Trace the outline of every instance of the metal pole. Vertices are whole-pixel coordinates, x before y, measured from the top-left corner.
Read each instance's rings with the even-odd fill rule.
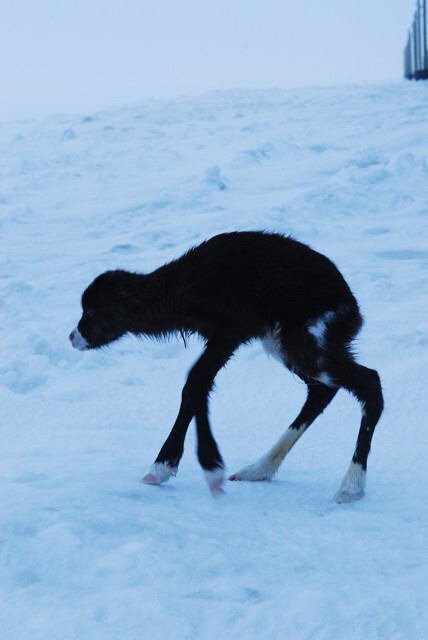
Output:
[[[404,51],[404,74],[406,78],[418,80],[423,79],[428,79],[428,0],[416,0],[415,5],[416,5],[411,25],[408,31],[408,36],[406,45]]]
[[[427,21],[426,4],[426,0],[423,0],[423,33],[424,55],[424,71],[427,72],[428,70],[428,58],[427,35]]]
[[[408,39],[404,50],[404,77],[408,79],[409,75],[409,65],[408,60],[409,46]]]
[[[413,47],[414,52],[413,65],[413,76],[415,79],[417,72],[418,62],[418,48],[417,43],[416,14],[412,25]]]
[[[409,79],[413,79],[414,67],[414,46],[413,27],[413,23],[412,23],[408,30],[409,53]]]
[[[421,1],[417,0],[417,7],[415,19],[416,30],[417,46],[417,52],[416,71],[419,77],[421,66],[421,42],[420,19],[420,2]]]
[[[418,65],[419,77],[421,72],[423,64],[422,59],[423,61],[422,50],[422,33],[421,29],[422,25],[422,10],[420,0],[418,0],[418,22],[417,26],[418,40]]]

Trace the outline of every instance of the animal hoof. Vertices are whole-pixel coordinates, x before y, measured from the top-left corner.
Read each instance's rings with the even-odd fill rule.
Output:
[[[212,470],[204,470],[206,480],[211,494],[214,497],[216,497],[224,492],[223,487],[225,479],[225,474],[224,469],[219,467]]]
[[[177,469],[172,467],[166,463],[154,463],[151,467],[148,474],[147,474],[142,478],[141,482],[145,484],[156,485],[161,484],[168,481],[171,476],[176,474]]]
[[[228,477],[230,481],[264,481],[272,479],[276,472],[276,469],[269,458],[262,458],[257,462],[247,466]]]
[[[233,474],[230,476],[228,478],[229,481],[241,481],[241,478],[238,473],[234,474]]]
[[[360,500],[364,497],[365,493],[364,491],[360,491],[356,493],[351,493],[347,491],[338,491],[334,497],[334,501],[339,504],[344,504],[349,503]]]
[[[334,497],[334,501],[339,504],[353,502],[359,500],[365,496],[365,483],[366,473],[360,463],[352,462],[351,463],[339,489]]]
[[[154,474],[150,473],[148,474],[142,478],[141,482],[146,484],[150,484],[154,485],[156,484],[160,484],[161,481],[154,475]]]

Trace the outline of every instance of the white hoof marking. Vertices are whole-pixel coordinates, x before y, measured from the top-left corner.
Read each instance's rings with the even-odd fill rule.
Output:
[[[366,473],[360,464],[358,463],[351,462],[348,470],[337,493],[335,494],[334,499],[339,504],[352,502],[363,498],[365,494],[365,487]]]
[[[215,497],[223,493],[223,487],[225,479],[225,473],[224,469],[218,467],[212,470],[204,470],[205,478],[212,496]]]
[[[229,477],[229,480],[234,481],[263,481],[272,479],[277,470],[277,466],[274,463],[268,456],[264,456],[258,461],[245,467]]]
[[[147,484],[155,485],[167,482],[172,475],[176,475],[177,469],[172,467],[166,463],[155,463],[151,466],[148,474],[142,478],[141,482]]]
[[[245,467],[236,473],[230,476],[228,480],[237,481],[260,481],[271,480],[277,472],[282,462],[291,449],[307,428],[306,422],[298,428],[288,428],[286,432],[270,450],[268,453],[263,456],[256,462]]]

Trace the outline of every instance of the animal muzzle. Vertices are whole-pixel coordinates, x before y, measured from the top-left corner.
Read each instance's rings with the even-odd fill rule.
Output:
[[[73,347],[81,351],[86,350],[90,347],[79,331],[76,327],[71,333],[69,337],[70,340]]]

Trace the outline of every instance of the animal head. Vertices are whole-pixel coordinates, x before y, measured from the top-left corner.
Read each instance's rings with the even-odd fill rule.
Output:
[[[106,272],[97,277],[87,288],[82,295],[82,316],[77,326],[71,333],[69,337],[73,347],[82,350],[101,348],[120,338],[131,329],[130,316],[136,305],[136,298],[133,285],[134,275],[125,271],[118,270]]]

